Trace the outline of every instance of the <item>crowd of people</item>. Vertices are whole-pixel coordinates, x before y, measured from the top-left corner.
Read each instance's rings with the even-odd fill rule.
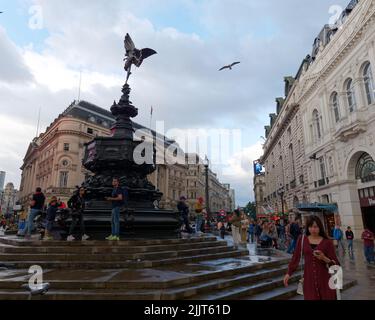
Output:
[[[233,244],[236,248],[253,242],[264,248],[274,248],[292,254],[298,249],[298,242],[302,235],[306,234],[307,224],[303,227],[301,218],[297,217],[293,222],[288,219],[269,220],[263,219],[250,219],[241,209],[236,209],[233,213],[227,214],[208,215],[203,197],[199,197],[194,204],[191,212],[185,196],[181,196],[177,206],[181,222],[181,233],[202,235],[206,232],[218,232],[220,237],[224,239],[226,234],[231,233],[233,240]],[[18,230],[18,236],[30,239],[35,226],[34,219],[45,212],[42,239],[47,240],[54,240],[53,230],[58,211],[68,209],[71,216],[71,224],[66,238],[67,242],[79,239],[84,241],[90,238],[86,233],[84,214],[86,199],[86,190],[82,187],[77,189],[68,201],[67,206],[60,199],[53,197],[47,202],[41,188],[37,188],[30,201],[28,210],[23,210],[15,216],[9,217],[0,216],[0,232],[4,233],[5,230]],[[126,203],[128,195],[126,189],[121,187],[119,179],[115,177],[112,182],[113,187],[111,196],[104,198],[112,204],[111,225],[111,233],[105,240],[120,241],[120,215],[121,207]],[[326,235],[332,240],[338,254],[341,248],[344,255],[347,250],[350,256],[354,260],[354,251],[353,246],[354,234],[350,227],[344,232],[337,225],[330,236]],[[374,245],[374,234],[366,227],[361,236],[364,247],[364,253],[368,264],[375,264]],[[76,238],[73,233],[79,225],[79,233]]]

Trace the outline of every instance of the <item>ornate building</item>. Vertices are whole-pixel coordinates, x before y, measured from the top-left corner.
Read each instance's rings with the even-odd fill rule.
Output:
[[[61,114],[56,118],[43,134],[33,140],[28,149],[21,168],[22,172],[20,195],[20,202],[25,204],[37,187],[41,187],[45,193],[47,197],[56,196],[66,202],[77,186],[79,186],[90,173],[82,165],[84,145],[93,139],[96,135],[103,136],[110,136],[112,126],[115,120],[110,112],[85,101],[74,102]],[[175,208],[181,195],[187,196],[190,205],[194,204],[197,197],[205,195],[204,165],[196,154],[194,164],[184,164],[157,164],[156,169],[149,177],[150,181],[162,192],[163,196],[159,205],[163,208]],[[211,200],[212,205],[211,210],[230,209],[225,206],[232,202],[229,190],[218,181],[215,174],[211,172],[210,176]],[[135,129],[143,129],[147,138],[155,139],[158,156],[162,155],[166,159],[174,155],[169,155],[166,150],[173,144],[176,148],[175,153],[181,155],[185,159],[186,155],[173,140],[168,139],[135,123],[134,124]],[[173,163],[167,159],[166,163]],[[149,137],[151,131],[153,138]]]
[[[365,223],[375,232],[375,208],[373,204],[375,187],[375,148],[374,144],[375,130],[375,97],[374,92],[375,44],[375,2],[370,0],[351,1],[335,27],[325,27],[314,45],[313,58],[307,63],[299,80],[298,100],[300,104],[305,136],[305,150],[308,161],[310,198],[312,202],[336,204],[339,215],[335,222],[344,226],[351,226],[358,238]]]
[[[308,201],[308,190],[306,162],[304,151],[304,141],[300,108],[296,101],[295,89],[299,74],[295,78],[291,77],[285,77],[285,98],[276,98],[276,113],[270,115],[270,125],[265,127],[266,133],[266,140],[263,147],[263,155],[260,160],[266,170],[263,177],[255,178],[254,187],[263,189],[263,204],[271,208],[277,213],[291,214],[291,218],[298,212],[297,208],[299,204]],[[259,199],[259,191],[255,194]]]
[[[14,207],[16,204],[18,200],[18,190],[16,190],[13,184],[14,183],[7,183],[4,190],[0,192],[0,212],[4,214],[10,214],[14,212]]]
[[[266,200],[275,204],[279,201],[277,195],[283,193],[289,207],[292,203],[293,193],[296,193],[296,202],[303,202],[294,206],[300,210],[321,215],[329,231],[336,223],[345,228],[350,225],[358,238],[365,224],[375,232],[375,91],[374,75],[375,61],[375,2],[371,0],[353,0],[343,12],[335,25],[326,25],[315,40],[312,54],[307,56],[304,60],[291,87],[286,93],[286,99],[277,115],[271,115],[271,126],[266,127],[267,139],[262,160],[266,167]],[[300,191],[290,186],[297,187],[300,182]]]

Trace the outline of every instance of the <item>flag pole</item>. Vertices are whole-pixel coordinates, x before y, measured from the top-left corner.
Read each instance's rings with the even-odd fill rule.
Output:
[[[150,122],[149,129],[152,130],[151,126],[152,124],[153,111],[153,107],[151,105],[150,118]]]

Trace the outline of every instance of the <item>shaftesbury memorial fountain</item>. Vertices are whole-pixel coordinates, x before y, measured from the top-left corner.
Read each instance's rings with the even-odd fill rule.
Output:
[[[178,214],[174,211],[159,209],[156,204],[160,201],[162,195],[153,184],[148,181],[147,176],[156,170],[156,150],[154,142],[151,148],[153,152],[152,163],[137,164],[135,160],[139,144],[146,142],[134,138],[134,127],[131,118],[135,118],[138,114],[138,110],[129,99],[130,89],[128,82],[131,72],[132,65],[140,67],[144,59],[157,53],[153,50],[148,48],[140,50],[136,49],[132,40],[127,33],[124,44],[126,50],[125,67],[127,74],[126,82],[122,89],[123,94],[118,103],[114,102],[111,111],[116,120],[112,130],[112,137],[97,137],[92,141],[86,144],[83,162],[84,167],[95,174],[84,182],[83,186],[87,189],[87,202],[84,216],[86,227],[92,232],[103,234],[110,232],[111,210],[111,203],[104,199],[112,193],[112,178],[117,176],[120,180],[120,185],[128,190],[128,197],[121,214],[121,233],[129,235],[134,233],[141,234],[145,231],[152,231],[148,234],[159,235],[176,231],[179,226]]]

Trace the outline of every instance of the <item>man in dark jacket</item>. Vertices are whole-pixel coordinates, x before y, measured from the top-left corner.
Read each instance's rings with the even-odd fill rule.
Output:
[[[72,221],[67,239],[67,241],[72,241],[76,239],[73,236],[73,231],[79,221],[80,224],[81,236],[82,242],[90,238],[87,234],[86,236],[84,220],[83,216],[83,212],[85,208],[85,190],[82,186],[77,194],[76,192],[68,201],[68,206],[72,211]]]
[[[186,203],[186,199],[183,195],[181,198],[180,196],[180,200],[177,205],[177,208],[181,216],[182,221],[185,226],[186,231],[191,234],[193,231],[190,226],[189,219],[189,208]]]
[[[34,220],[37,215],[40,214],[43,209],[45,202],[45,197],[40,187],[38,187],[35,192],[30,203],[30,210],[25,230],[25,238],[29,239],[31,238],[31,234],[34,226]]]

